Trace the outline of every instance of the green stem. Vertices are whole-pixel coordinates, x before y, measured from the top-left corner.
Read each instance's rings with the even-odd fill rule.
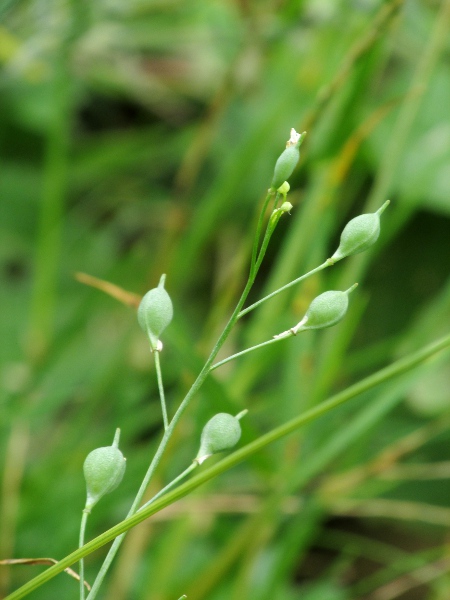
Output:
[[[256,345],[230,356],[213,365],[209,371],[212,371],[221,366],[243,355],[265,346],[281,341],[281,339],[285,339],[289,336],[286,336],[286,338],[274,338]]]
[[[240,312],[237,319],[239,319],[244,315],[253,310],[266,301],[277,295],[281,292],[293,286],[314,274],[334,264],[327,260],[322,264],[314,269],[296,279],[285,285],[261,299]]]
[[[153,475],[160,461],[175,428],[182,415],[187,408],[191,400],[204,382],[210,371],[210,368],[215,358],[228,336],[249,293],[254,281],[260,265],[259,257],[257,263],[251,268],[247,283],[234,311],[216,343],[208,359],[185,397],[178,408],[174,416],[168,425],[158,448],[151,462],[131,507],[126,518],[130,518],[135,514]],[[126,532],[124,532],[115,539],[108,553],[96,578],[89,594],[86,600],[94,600],[106,574],[122,542]]]
[[[87,521],[90,511],[86,509],[83,509],[80,527],[79,544],[79,548],[84,546],[85,533]],[[84,579],[85,581],[84,572],[84,558],[81,558],[79,567],[80,585],[80,600],[85,600],[85,592]]]
[[[273,210],[277,209],[282,193],[278,192],[277,191],[274,203]],[[284,200],[286,200],[286,196],[284,196]]]
[[[183,479],[197,467],[199,463],[194,461],[192,464],[173,480],[163,488],[136,512],[139,512],[147,507],[155,501],[162,496],[177,483]]]
[[[164,429],[167,430],[169,425],[166,404],[162,377],[160,361],[159,353],[158,349],[153,351],[157,378],[158,386],[161,404],[162,412],[163,417]]]
[[[330,398],[326,401],[276,428],[236,451],[167,494],[162,498],[90,541],[83,547],[73,552],[5,598],[5,600],[19,600],[27,595],[68,567],[129,530],[147,518],[183,497],[204,483],[221,474],[272,443],[290,434],[304,425],[326,414],[335,408],[344,404],[355,397],[412,369],[428,360],[440,351],[450,348],[450,334],[416,352],[405,357],[378,371]]]
[[[257,225],[252,249],[251,268],[256,264],[257,257],[258,247],[259,242],[265,214],[268,204],[273,193],[270,189],[265,198],[259,217]]]
[[[269,242],[279,220],[281,216],[281,212],[276,213],[272,212],[272,214],[267,225],[265,233],[258,256],[256,263],[252,265],[250,277],[255,278],[264,258]]]

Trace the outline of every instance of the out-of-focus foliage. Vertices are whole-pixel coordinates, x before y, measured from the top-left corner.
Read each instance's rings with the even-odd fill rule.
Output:
[[[108,444],[116,427],[122,427],[121,447],[128,461],[124,482],[90,517],[89,538],[124,517],[162,432],[156,381],[147,345],[133,310],[74,280],[74,271],[86,272],[140,295],[156,285],[162,272],[175,307],[174,320],[165,334],[162,362],[169,410],[173,413],[232,309],[246,275],[255,213],[292,126],[308,130],[299,167],[291,180],[292,216],[281,221],[252,301],[319,264],[336,249],[341,229],[352,216],[375,210],[390,197],[379,242],[365,254],[350,258],[268,303],[242,322],[222,356],[267,339],[297,322],[315,294],[359,282],[347,318],[333,330],[307,333],[249,356],[214,373],[184,417],[150,492],[154,492],[187,466],[196,453],[203,424],[215,413],[250,409],[242,428],[244,442],[325,399],[329,394],[450,330],[450,2],[446,0],[191,0],[1,0],[0,5],[0,356],[1,558],[63,556],[75,547],[84,498],[82,463],[91,449]],[[102,595],[109,600],[170,600],[186,593],[190,599],[227,600],[324,600],[409,598],[447,600],[450,595],[449,564],[446,530],[450,522],[450,368],[447,356],[371,393],[263,453],[130,534]],[[77,597],[77,583],[62,575],[33,594],[33,599]],[[29,579],[42,567],[0,567],[0,596]],[[92,581],[104,555],[98,552],[87,560],[87,580]]]

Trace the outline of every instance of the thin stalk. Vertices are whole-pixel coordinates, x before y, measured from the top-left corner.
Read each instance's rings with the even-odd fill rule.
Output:
[[[161,404],[162,412],[163,417],[164,429],[167,430],[169,424],[166,405],[165,398],[161,369],[159,353],[158,349],[153,351],[157,378],[158,386]]]
[[[286,338],[274,338],[256,345],[246,349],[228,357],[213,365],[209,370],[212,371],[221,366],[241,356],[260,348],[280,341],[283,339],[287,339],[287,335]]]
[[[266,301],[277,295],[283,291],[293,286],[314,274],[334,264],[327,260],[322,264],[314,269],[285,285],[266,296],[261,299],[240,312],[238,315],[238,320],[244,315],[253,310]]]
[[[252,250],[251,266],[252,268],[256,264],[258,248],[261,232],[264,220],[265,213],[269,202],[273,192],[269,190],[265,198],[259,217],[254,238]]]
[[[277,192],[276,195],[274,203],[273,210],[275,210],[277,208],[282,194],[279,192]],[[286,195],[285,194],[284,199],[286,199]]]
[[[79,548],[84,546],[85,533],[87,521],[90,511],[85,509],[83,509],[80,527],[79,544]],[[81,558],[79,566],[80,586],[80,600],[85,600],[84,571],[84,558]]]
[[[290,420],[229,455],[209,468],[203,471],[136,514],[128,518],[92,540],[83,547],[73,552],[5,598],[5,600],[20,600],[62,571],[73,564],[126,532],[149,517],[188,494],[206,482],[228,470],[272,443],[292,433],[304,425],[315,420],[359,395],[375,387],[403,374],[430,359],[439,352],[450,348],[450,333],[437,341],[399,360],[356,383],[317,406]]]
[[[192,464],[179,475],[163,488],[136,512],[139,512],[147,507],[168,491],[177,483],[183,479],[197,467],[199,463],[194,461]]]
[[[264,258],[269,243],[273,233],[284,211],[277,211],[274,209],[269,219],[264,236],[257,258],[255,263],[253,263],[253,256],[252,258],[252,262],[250,270],[249,281],[252,285],[255,279]],[[275,200],[275,206],[277,202],[280,194],[280,193],[277,193]],[[265,211],[266,204],[263,209]]]
[[[254,281],[260,265],[259,256],[258,261],[250,270],[249,276],[245,287],[233,313],[224,328],[204,366],[178,408],[174,416],[168,425],[158,448],[151,462],[131,507],[126,518],[130,518],[136,513],[148,486],[165,450],[177,423],[188,406],[191,400],[204,382],[210,371],[210,368],[215,358],[228,336],[249,293]],[[114,541],[102,565],[89,594],[86,600],[94,600],[106,574],[122,542],[126,532],[122,532]]]

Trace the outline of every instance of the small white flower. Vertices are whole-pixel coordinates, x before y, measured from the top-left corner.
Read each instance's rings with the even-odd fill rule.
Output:
[[[290,133],[290,138],[288,141],[286,145],[286,147],[292,146],[297,144],[300,138],[301,134],[297,133],[295,129],[293,128],[291,128]]]

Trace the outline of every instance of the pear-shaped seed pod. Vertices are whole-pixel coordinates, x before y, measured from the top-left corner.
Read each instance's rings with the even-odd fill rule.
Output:
[[[344,258],[364,251],[372,246],[378,239],[380,232],[380,216],[387,206],[389,205],[390,201],[386,201],[383,205],[377,212],[361,215],[351,220],[345,227],[341,235],[339,247],[330,260],[334,263]]]
[[[297,326],[290,331],[295,334],[302,330],[327,328],[336,324],[345,316],[348,308],[348,296],[358,284],[355,284],[346,291],[328,291],[318,296],[313,300],[308,308],[304,317]]]
[[[271,185],[272,190],[278,190],[286,181],[290,177],[300,158],[300,146],[306,134],[298,134],[295,129],[291,129],[291,136],[287,143],[286,148],[279,157],[275,165],[273,177]]]
[[[244,411],[235,417],[227,413],[218,413],[208,421],[202,431],[200,447],[199,451],[195,460],[200,464],[209,457],[214,454],[232,448],[239,441],[241,434],[241,428],[239,420],[247,411]]]
[[[113,491],[120,483],[125,472],[126,465],[126,461],[118,446],[120,431],[118,428],[112,446],[98,448],[89,453],[84,463],[83,469],[87,490],[87,497],[85,509],[90,510],[104,495]]]
[[[173,317],[173,306],[170,297],[164,287],[165,275],[162,275],[158,287],[153,289],[146,293],[141,302],[138,309],[138,321],[142,329],[147,332],[152,350],[160,350],[162,346],[159,340],[161,334],[170,323]]]

